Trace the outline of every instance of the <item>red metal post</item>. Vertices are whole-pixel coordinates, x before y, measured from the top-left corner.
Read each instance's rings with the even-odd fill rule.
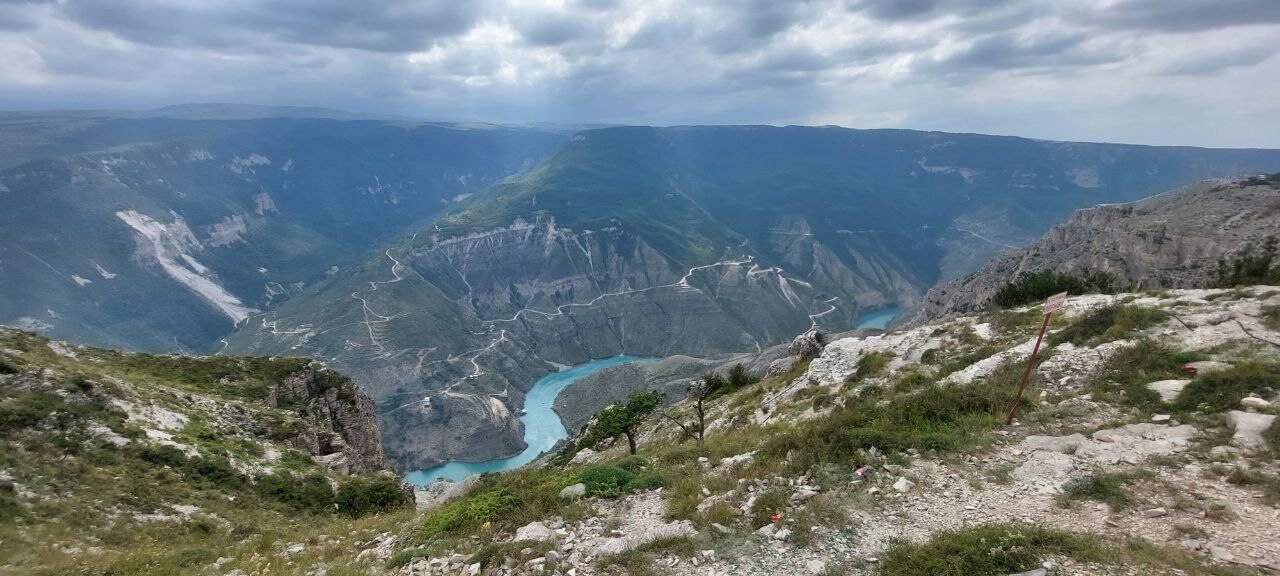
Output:
[[[1036,357],[1049,323],[1052,311],[1046,311],[1035,345],[1032,351],[1021,379],[1013,404],[1005,421],[1005,425],[1011,425],[1024,392]]]

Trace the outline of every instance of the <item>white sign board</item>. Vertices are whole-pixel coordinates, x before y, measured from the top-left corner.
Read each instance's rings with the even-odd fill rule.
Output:
[[[1049,314],[1062,308],[1066,301],[1068,295],[1065,291],[1051,296],[1046,299],[1044,306],[1044,313]]]

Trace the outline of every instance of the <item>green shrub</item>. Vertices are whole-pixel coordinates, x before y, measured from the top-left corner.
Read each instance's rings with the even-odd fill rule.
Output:
[[[1050,344],[1056,344],[1067,342],[1077,345],[1094,345],[1127,337],[1133,332],[1145,329],[1166,320],[1170,317],[1168,313],[1162,310],[1139,306],[1120,304],[1114,304],[1090,312],[1050,337]]]
[[[1071,479],[1062,486],[1063,491],[1059,498],[1059,504],[1065,506],[1074,501],[1083,500],[1089,500],[1106,503],[1115,512],[1123,509],[1130,503],[1130,496],[1126,485],[1151,474],[1131,473],[1118,473],[1097,473]]]
[[[335,499],[333,490],[325,476],[318,474],[295,476],[287,472],[277,472],[257,478],[256,491],[263,497],[295,510],[316,513],[333,512]]]
[[[962,385],[930,386],[918,392],[903,394],[890,398],[882,391],[847,398],[845,406],[827,418],[804,422],[771,434],[761,448],[762,452],[781,459],[790,457],[791,466],[799,471],[823,464],[853,464],[860,450],[875,447],[883,451],[895,452],[915,448],[921,450],[955,451],[981,444],[1011,406],[1021,369],[1014,363],[1001,365],[987,380]],[[885,405],[878,405],[881,399],[891,400]]]
[[[208,548],[197,547],[195,548],[186,548],[179,550],[174,554],[173,559],[174,564],[181,567],[194,567],[209,563],[215,560],[219,555]]]
[[[0,374],[15,374],[20,372],[20,367],[16,362],[5,356],[0,356]]]
[[[40,391],[24,393],[16,397],[0,401],[0,429],[11,430],[33,427],[43,419],[64,406],[64,400],[56,394]]]
[[[338,512],[349,516],[357,517],[372,513],[385,512],[407,505],[410,501],[408,496],[402,488],[401,482],[398,478],[388,475],[375,475],[371,476],[351,476],[339,484],[335,499]]]
[[[789,504],[788,492],[780,488],[774,487],[757,496],[751,507],[751,528],[759,528],[772,522],[771,515],[784,512]]]
[[[879,374],[885,369],[892,358],[893,354],[889,352],[879,351],[872,351],[860,356],[855,372],[846,380],[850,383],[856,383]]]
[[[1226,370],[1211,372],[1199,375],[1183,389],[1173,405],[1182,410],[1194,410],[1223,411],[1237,408],[1241,399],[1250,394],[1269,395],[1280,389],[1280,362],[1252,361],[1234,366]]]
[[[136,453],[139,459],[150,464],[167,467],[195,482],[211,487],[237,490],[244,486],[246,479],[232,467],[227,459],[210,456],[205,457],[195,456],[188,458],[184,452],[172,446],[143,446]]]
[[[1065,292],[1078,295],[1088,293],[1113,293],[1115,280],[1113,276],[1100,272],[1086,271],[1078,276],[1057,273],[1047,270],[1034,273],[1024,273],[1015,280],[1003,286],[993,295],[991,302],[1003,308],[1014,307],[1041,301],[1054,294]]]
[[[705,400],[709,401],[735,392],[755,384],[761,380],[750,375],[742,363],[732,365],[726,377],[714,372],[704,375],[709,392]]]
[[[231,466],[229,461],[225,458],[211,457],[192,457],[188,459],[181,469],[188,478],[212,487],[234,490],[241,488],[245,482],[245,478]]]
[[[186,463],[186,456],[182,451],[172,446],[162,445],[149,446],[139,448],[138,456],[143,460],[149,463],[163,466],[167,466],[174,469],[181,469]]]
[[[1262,251],[1258,254],[1254,254],[1251,248],[1246,248],[1243,253],[1237,256],[1229,262],[1224,259],[1219,260],[1213,287],[1224,288],[1246,285],[1265,284],[1269,285],[1280,284],[1280,264],[1273,267],[1273,263],[1276,259],[1278,248],[1278,240],[1275,236],[1267,238],[1264,242]]]
[[[515,497],[504,488],[496,488],[483,491],[455,501],[433,511],[427,515],[418,531],[418,538],[423,541],[443,534],[458,535],[466,531],[473,530],[486,522],[495,520],[500,515],[514,510],[519,502]]]
[[[20,505],[17,499],[15,487],[12,482],[0,482],[0,523],[10,523],[19,516],[22,510]]]
[[[638,473],[645,469],[649,466],[649,462],[643,457],[633,455],[629,455],[614,463],[615,466],[632,473]]]
[[[632,492],[657,489],[666,486],[666,480],[659,472],[646,472],[638,474],[622,488],[626,492]]]
[[[901,540],[894,541],[882,556],[878,576],[974,576],[1003,575],[1027,571],[1038,567],[1046,556],[1092,557],[1097,555],[1101,543],[1094,536],[1080,535],[1037,527],[1016,525],[984,525],[934,534],[927,542],[913,543]]]
[[[1158,394],[1146,388],[1146,384],[1160,380],[1185,378],[1186,374],[1182,370],[1184,364],[1204,358],[1200,353],[1180,351],[1163,345],[1149,339],[1143,339],[1133,346],[1122,348],[1114,353],[1102,366],[1095,377],[1091,379],[1091,392],[1097,400],[1127,404],[1152,412],[1166,409]]]
[[[579,477],[580,482],[586,485],[588,496],[611,498],[621,495],[628,484],[635,479],[635,474],[616,466],[597,465],[590,467],[583,471]]]

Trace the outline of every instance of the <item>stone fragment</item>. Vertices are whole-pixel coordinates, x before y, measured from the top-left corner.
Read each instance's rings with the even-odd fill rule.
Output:
[[[1265,430],[1271,426],[1275,419],[1275,415],[1245,412],[1233,410],[1227,414],[1227,422],[1235,430],[1230,444],[1248,450],[1255,450],[1266,447],[1266,442],[1262,435]]]
[[[552,541],[555,537],[555,533],[543,523],[534,521],[517,529],[514,539],[514,541]]]
[[[1254,396],[1250,396],[1242,399],[1240,403],[1243,408],[1257,410],[1266,409],[1272,406],[1270,402],[1264,399]]]
[[[560,491],[559,495],[562,499],[573,500],[581,498],[586,495],[587,488],[584,483],[578,483],[566,487]]]
[[[1158,508],[1147,509],[1142,512],[1142,516],[1145,518],[1155,518],[1162,517],[1168,515],[1168,510],[1162,507],[1156,507]]]
[[[1177,379],[1156,381],[1146,384],[1146,388],[1157,393],[1163,402],[1168,403],[1173,402],[1179,394],[1192,380]]]
[[[1211,558],[1217,562],[1233,562],[1235,559],[1234,555],[1231,551],[1221,547],[1212,545],[1207,548]]]

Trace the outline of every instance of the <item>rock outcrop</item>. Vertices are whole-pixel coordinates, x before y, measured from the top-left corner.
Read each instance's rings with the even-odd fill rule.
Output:
[[[388,463],[384,455],[375,407],[367,393],[345,376],[312,363],[300,371],[285,378],[278,384],[271,386],[266,403],[273,408],[288,408],[296,410],[309,425],[289,442],[293,447],[306,451],[331,468],[343,473],[363,473],[387,469]]]
[[[1219,258],[1230,258],[1247,250],[1260,250],[1266,238],[1280,234],[1276,219],[1280,211],[1280,181],[1256,179],[1228,181],[1208,181],[1129,204],[1106,204],[1076,212],[1069,221],[1053,228],[1033,245],[1007,253],[975,273],[929,290],[913,323],[978,309],[1002,287],[1022,274],[1049,270],[1066,274],[1094,271],[1114,276],[1118,289],[1183,288],[1205,287],[1215,277]]]

